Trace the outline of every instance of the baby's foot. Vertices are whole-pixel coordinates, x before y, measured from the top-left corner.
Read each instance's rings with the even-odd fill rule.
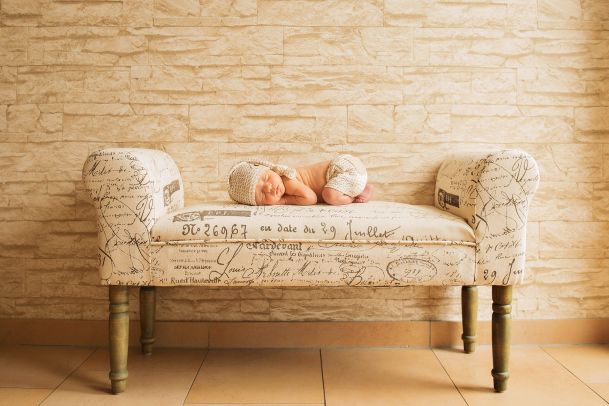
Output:
[[[364,189],[362,193],[354,198],[353,202],[356,203],[365,203],[369,201],[371,199],[373,186],[371,184],[367,184]]]

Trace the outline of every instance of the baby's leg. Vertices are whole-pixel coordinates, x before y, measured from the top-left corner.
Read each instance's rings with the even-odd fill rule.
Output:
[[[332,205],[340,205],[352,203],[354,198],[344,194],[338,190],[327,187],[324,187],[322,191],[322,197],[325,203]]]
[[[373,186],[371,184],[367,184],[362,192],[362,193],[354,198],[354,203],[365,203],[369,201],[371,199]]]

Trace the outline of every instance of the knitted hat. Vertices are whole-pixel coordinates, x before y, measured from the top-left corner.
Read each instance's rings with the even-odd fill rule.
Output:
[[[261,174],[270,169],[282,176],[292,179],[296,178],[296,170],[287,166],[274,164],[269,161],[261,159],[252,159],[240,162],[233,166],[229,172],[228,181],[228,189],[230,197],[239,203],[251,205],[256,205],[255,193],[255,189]]]

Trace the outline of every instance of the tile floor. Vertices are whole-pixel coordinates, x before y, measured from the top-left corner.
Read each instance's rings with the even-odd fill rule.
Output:
[[[609,345],[565,346],[513,346],[511,358],[511,375],[508,391],[502,394],[493,393],[490,372],[492,360],[490,346],[480,346],[474,354],[467,355],[456,349],[369,348],[345,349],[251,349],[217,350],[156,349],[152,357],[143,357],[135,347],[130,351],[128,389],[117,397],[109,393],[107,349],[101,348],[34,346],[0,346],[0,405],[239,405],[384,405],[527,405],[609,405]]]

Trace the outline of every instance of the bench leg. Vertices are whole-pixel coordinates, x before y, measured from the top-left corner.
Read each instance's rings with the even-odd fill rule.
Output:
[[[110,309],[109,320],[109,343],[110,365],[111,370],[109,376],[111,381],[112,393],[117,394],[123,392],[126,388],[126,384],[128,375],[127,366],[129,335],[129,292],[127,286],[109,286]]]
[[[462,338],[464,346],[464,353],[471,353],[475,351],[477,318],[478,302],[478,293],[477,286],[463,286],[461,294],[462,310],[462,319],[463,331]]]
[[[494,384],[494,388],[496,392],[504,392],[507,388],[507,381],[509,377],[508,368],[509,364],[511,333],[511,316],[512,286],[492,286],[493,307],[492,322],[492,336],[493,366],[492,373]]]
[[[155,341],[154,327],[155,321],[155,309],[156,301],[155,286],[146,286],[140,288],[140,315],[141,333],[140,340],[142,353],[145,355],[152,355],[152,348]]]

